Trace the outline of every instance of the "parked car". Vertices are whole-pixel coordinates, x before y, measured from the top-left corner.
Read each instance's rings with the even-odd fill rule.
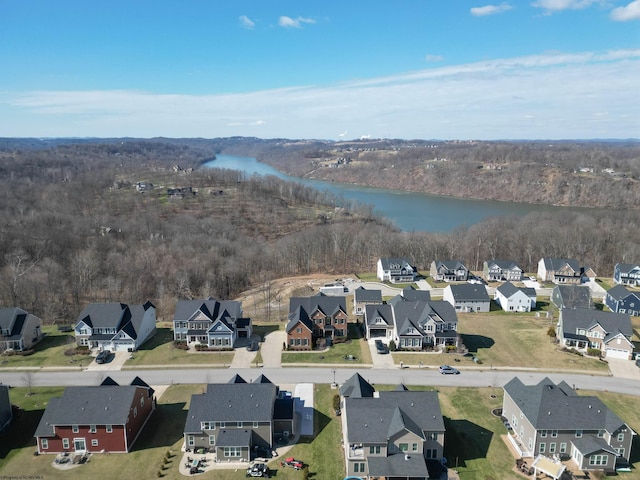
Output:
[[[246,347],[248,351],[256,351],[259,349],[259,345],[258,342],[251,341]]]
[[[288,457],[290,458],[285,459],[285,461],[281,462],[281,466],[284,467],[291,467],[295,470],[300,470],[304,467],[304,463],[301,461],[297,460],[293,457]]]
[[[387,345],[382,342],[381,340],[377,339],[375,342],[376,349],[378,354],[387,354],[389,353],[389,349]]]
[[[111,352],[107,350],[102,350],[104,351],[99,352],[95,359],[96,363],[99,364],[107,363],[109,361],[111,354]]]
[[[247,468],[246,475],[248,477],[259,477],[270,478],[269,470],[266,464],[262,463],[255,463]]]
[[[457,369],[447,365],[443,365],[439,367],[439,372],[444,375],[445,374],[457,374],[461,373]]]

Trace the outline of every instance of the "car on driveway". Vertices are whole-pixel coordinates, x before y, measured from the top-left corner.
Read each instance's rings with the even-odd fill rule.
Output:
[[[457,374],[461,373],[457,369],[447,365],[443,365],[439,367],[439,372],[444,375],[447,374]]]
[[[246,347],[248,351],[256,351],[259,349],[259,345],[257,341],[251,341]]]
[[[99,352],[95,359],[96,363],[99,364],[107,363],[110,359],[111,355],[111,352],[107,350],[102,350],[104,351]]]
[[[266,464],[262,463],[255,463],[246,469],[246,477],[257,477],[270,478],[269,470]]]
[[[375,342],[376,349],[378,354],[387,354],[389,353],[389,349],[387,345],[382,342],[381,340],[377,339]]]

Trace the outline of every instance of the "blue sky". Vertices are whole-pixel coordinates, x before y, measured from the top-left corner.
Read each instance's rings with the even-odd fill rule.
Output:
[[[525,0],[498,2],[451,0],[288,1],[284,0],[111,0],[107,2],[80,0],[0,0],[0,136],[45,137],[65,136],[208,137],[243,136],[334,139],[373,138],[488,139],[640,138],[640,0]]]

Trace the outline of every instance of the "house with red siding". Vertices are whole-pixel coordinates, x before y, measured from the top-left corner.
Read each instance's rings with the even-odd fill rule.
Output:
[[[137,376],[128,386],[120,386],[108,376],[100,386],[81,386],[67,387],[61,397],[51,398],[34,435],[37,441],[37,450],[39,454],[76,453],[128,453],[155,409],[154,390]]]

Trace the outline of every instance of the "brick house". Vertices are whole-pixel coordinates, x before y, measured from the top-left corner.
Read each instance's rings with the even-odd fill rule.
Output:
[[[346,298],[343,296],[327,296],[321,293],[310,297],[294,297],[290,298],[289,309],[289,326],[297,318],[299,322],[308,317],[311,323],[313,344],[322,343],[326,337],[335,340],[346,339],[348,331],[348,317],[346,303]],[[293,335],[297,334],[297,328],[295,331],[287,332],[288,338],[287,344],[290,345],[290,341],[289,334]]]

